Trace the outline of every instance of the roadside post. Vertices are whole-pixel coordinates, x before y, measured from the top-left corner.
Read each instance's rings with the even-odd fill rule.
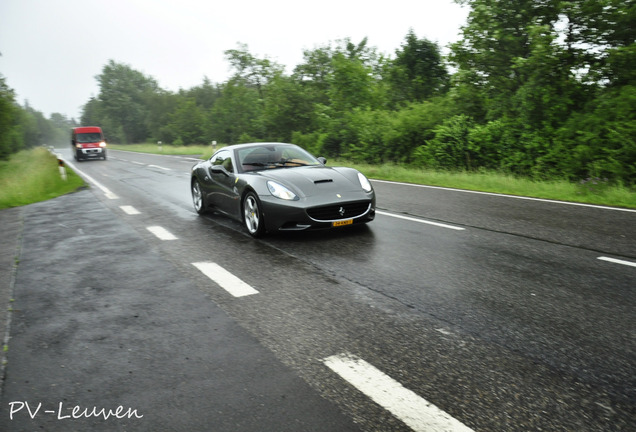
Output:
[[[57,153],[58,166],[59,170],[62,180],[66,181],[67,179],[67,175],[64,161],[61,154]]]

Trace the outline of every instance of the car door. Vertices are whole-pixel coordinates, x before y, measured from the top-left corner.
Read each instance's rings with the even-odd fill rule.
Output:
[[[210,204],[214,206],[217,210],[234,215],[238,213],[237,207],[238,205],[238,192],[235,186],[236,178],[231,151],[219,151],[210,161],[210,165],[208,166],[210,182],[208,199]]]

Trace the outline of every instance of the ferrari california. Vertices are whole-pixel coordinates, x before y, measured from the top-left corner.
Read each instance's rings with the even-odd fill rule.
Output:
[[[201,215],[209,211],[217,211],[242,222],[251,236],[259,237],[267,233],[341,227],[373,221],[375,214],[375,195],[372,185],[364,175],[355,169],[343,167],[327,167],[325,158],[317,158],[298,146],[284,143],[252,143],[224,147],[215,152],[210,159],[199,162],[191,169],[191,192],[195,210]]]

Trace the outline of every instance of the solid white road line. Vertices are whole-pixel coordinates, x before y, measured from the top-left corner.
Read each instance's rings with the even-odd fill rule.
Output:
[[[629,266],[636,267],[636,262],[631,262],[629,261],[616,259],[602,256],[597,258],[600,260]]]
[[[65,164],[71,167],[71,169],[80,175],[100,189],[104,193],[107,198],[112,199],[118,199],[119,197],[97,181],[95,179],[81,171],[77,169],[75,165],[65,160]]]
[[[363,360],[349,354],[344,353],[326,358],[322,361],[331,369],[371,399],[389,411],[415,431],[419,432],[450,431],[458,431],[467,432],[472,430],[434,405],[427,401]]]
[[[129,215],[136,215],[141,214],[139,211],[132,206],[126,205],[122,206],[119,207],[123,210],[123,211]]]
[[[585,207],[619,211],[628,212],[636,212],[636,209],[631,209],[590,204],[553,200],[505,194],[501,194],[489,192],[476,191],[444,187],[399,182],[383,180],[369,179],[373,182],[385,183],[416,187],[442,190],[465,193],[477,194],[502,197],[550,203]]]
[[[217,264],[210,262],[196,262],[192,264],[204,274],[215,282],[232,295],[236,297],[241,297],[256,294],[260,293],[259,292]]]
[[[146,228],[157,237],[162,240],[175,240],[178,238],[164,228],[160,226],[150,226]]]
[[[393,217],[397,218],[411,221],[421,223],[432,225],[444,228],[456,230],[465,230],[465,228],[440,223],[411,217],[394,214],[376,210],[376,214],[380,214],[386,216]]]

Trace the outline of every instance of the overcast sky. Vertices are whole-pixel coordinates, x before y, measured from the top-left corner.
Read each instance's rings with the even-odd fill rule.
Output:
[[[379,2],[364,0],[224,0],[0,0],[0,73],[15,92],[20,105],[27,99],[30,106],[48,116],[55,111],[79,120],[82,105],[100,92],[95,78],[110,59],[123,63],[156,79],[162,88],[174,91],[200,85],[206,75],[214,84],[226,81],[230,72],[223,51],[236,48],[238,43],[247,44],[249,53],[259,58],[267,57],[285,66],[289,74],[303,59],[303,50],[316,48],[347,37],[357,43],[367,36],[369,45],[390,56],[401,46],[409,29],[413,29],[417,37],[437,42],[443,47],[459,39],[460,26],[465,25],[468,10],[457,5],[451,0],[394,0]]]

